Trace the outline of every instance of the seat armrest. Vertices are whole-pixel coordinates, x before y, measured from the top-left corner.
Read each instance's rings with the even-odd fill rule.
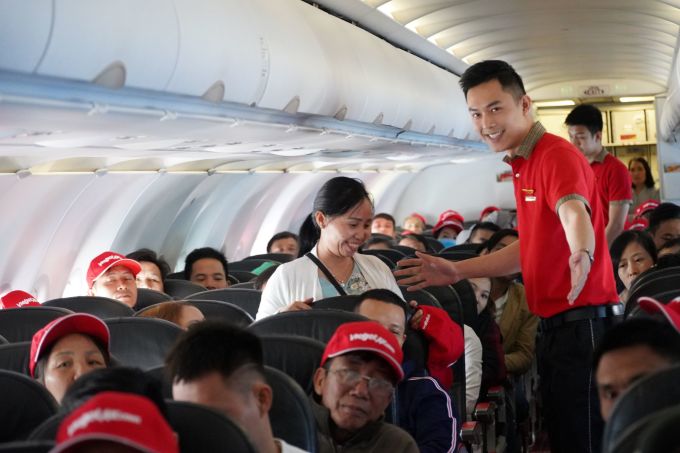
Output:
[[[495,402],[491,401],[486,402],[481,402],[476,405],[472,415],[472,419],[485,423],[489,423],[494,421],[496,406]]]
[[[480,423],[473,421],[469,421],[462,424],[461,435],[464,442],[474,445],[480,445],[482,441],[482,427]]]

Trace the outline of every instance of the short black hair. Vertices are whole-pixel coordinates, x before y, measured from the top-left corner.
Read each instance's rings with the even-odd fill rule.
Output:
[[[603,355],[612,351],[637,346],[647,346],[657,354],[667,359],[672,363],[680,363],[680,334],[668,322],[645,317],[634,317],[614,326],[606,332],[593,355],[593,369],[597,369]]]
[[[78,378],[67,390],[62,400],[60,409],[60,413],[69,413],[100,392],[109,391],[116,391],[134,394],[146,397],[152,401],[167,419],[167,410],[162,390],[162,385],[160,381],[137,368],[123,367],[113,367],[94,370]]]
[[[388,236],[382,234],[374,233],[369,238],[362,246],[362,249],[367,249],[369,246],[377,244],[385,244],[390,247],[394,244],[394,240],[392,237]]]
[[[223,266],[225,277],[228,275],[228,264],[225,255],[213,248],[207,247],[195,249],[187,255],[185,261],[184,276],[186,280],[190,280],[192,271],[193,264],[200,259],[209,258],[218,260]]]
[[[653,235],[661,224],[666,221],[680,218],[680,206],[669,202],[662,203],[651,212],[649,219],[649,230]]]
[[[299,247],[300,240],[297,234],[287,231],[277,233],[272,236],[267,245],[267,253],[271,253],[271,248],[274,242],[278,240],[292,238],[297,242]]]
[[[428,243],[426,238],[422,235],[415,233],[408,233],[410,234],[405,234],[401,236],[400,235],[400,240],[408,238],[412,238],[421,243],[424,245],[425,251],[431,251],[431,249]]]
[[[375,215],[374,214],[373,220],[378,219],[384,219],[390,221],[396,228],[396,222],[395,218],[391,215],[387,213],[379,213]]]
[[[568,126],[585,126],[589,131],[593,135],[603,130],[602,112],[595,106],[591,104],[581,104],[573,109],[568,115],[565,120],[565,124]]]
[[[230,378],[232,374],[245,365],[249,365],[264,377],[263,353],[260,339],[254,334],[244,329],[214,320],[208,320],[192,325],[187,331],[182,334],[167,356],[166,361],[166,370],[173,383],[181,381],[192,381],[213,372],[217,372],[225,379]]]
[[[649,254],[652,259],[653,263],[657,263],[657,252],[655,244],[651,236],[647,232],[636,230],[628,230],[623,232],[615,238],[610,247],[610,254],[613,266],[614,273],[617,283],[621,283],[618,274],[618,268],[621,257],[626,247],[632,243],[637,243]]]
[[[654,188],[654,181],[650,166],[646,159],[642,157],[634,157],[629,161],[628,166],[629,172],[633,163],[636,162],[640,163],[643,167],[645,171],[645,180],[644,185],[648,188]]]
[[[146,261],[152,263],[158,267],[161,273],[162,280],[166,279],[171,270],[169,264],[164,260],[162,256],[158,256],[156,252],[147,248],[143,248],[130,253],[126,257],[134,260],[140,262]]]
[[[404,312],[405,319],[408,323],[411,313],[410,306],[404,301],[402,297],[387,289],[371,289],[361,294],[355,306],[354,311],[358,312],[361,305],[366,299],[373,299],[400,307]]]
[[[480,251],[485,249],[490,251],[497,246],[500,241],[506,237],[511,236],[518,238],[519,236],[518,232],[513,229],[500,229],[494,233],[489,239],[486,243],[482,244]]]
[[[476,231],[481,229],[482,230],[488,230],[493,232],[496,233],[501,230],[500,226],[492,222],[484,221],[486,222],[479,222],[474,225],[470,232],[469,238],[471,238]]]
[[[522,79],[512,66],[505,61],[497,60],[487,60],[475,64],[471,66],[464,72],[459,81],[459,85],[463,91],[466,98],[469,90],[479,85],[496,79],[501,85],[503,90],[511,94],[517,101],[526,94]]]

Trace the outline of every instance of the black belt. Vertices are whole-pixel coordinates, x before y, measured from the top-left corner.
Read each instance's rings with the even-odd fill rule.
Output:
[[[588,306],[580,307],[568,310],[548,318],[541,319],[540,326],[542,331],[553,329],[566,323],[590,319],[613,317],[622,316],[624,312],[624,308],[622,304],[613,304],[593,306]]]

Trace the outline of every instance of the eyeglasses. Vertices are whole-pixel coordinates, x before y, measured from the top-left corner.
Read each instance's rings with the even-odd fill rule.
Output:
[[[386,380],[381,378],[374,378],[362,375],[358,372],[347,368],[343,368],[335,370],[329,370],[329,372],[336,374],[339,382],[343,385],[354,387],[364,378],[367,382],[368,391],[377,395],[384,396],[391,395],[394,389],[393,384]]]

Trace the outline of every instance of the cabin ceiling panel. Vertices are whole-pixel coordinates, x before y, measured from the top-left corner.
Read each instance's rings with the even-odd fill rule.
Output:
[[[374,8],[404,27],[404,34],[415,33],[470,65],[488,59],[503,59],[513,65],[523,77],[530,96],[533,89],[556,83],[569,83],[577,80],[617,78],[623,80],[645,81],[661,88],[656,93],[666,89],[675,55],[680,24],[680,1],[599,0],[595,2],[588,0],[474,0],[350,0]],[[640,83],[630,83],[630,88],[640,88]],[[630,91],[622,94],[655,94]]]

